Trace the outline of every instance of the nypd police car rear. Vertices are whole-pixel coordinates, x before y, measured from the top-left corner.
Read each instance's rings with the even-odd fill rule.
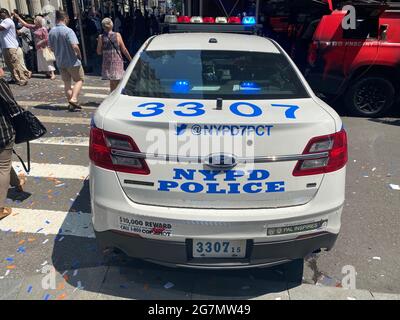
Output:
[[[241,268],[273,265],[301,258],[316,250],[332,248],[339,232],[344,196],[347,138],[340,119],[334,111],[314,94],[294,64],[280,46],[271,40],[254,35],[219,33],[177,33],[160,35],[149,39],[136,56],[117,90],[102,103],[92,121],[90,145],[90,186],[94,228],[101,248],[119,248],[128,255],[165,265],[201,268]]]

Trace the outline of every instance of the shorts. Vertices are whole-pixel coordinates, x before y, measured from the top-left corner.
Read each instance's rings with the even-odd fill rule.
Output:
[[[77,67],[61,68],[60,67],[60,72],[62,80],[65,82],[71,82],[71,78],[74,82],[83,81],[84,81],[84,70],[82,66],[75,66]]]

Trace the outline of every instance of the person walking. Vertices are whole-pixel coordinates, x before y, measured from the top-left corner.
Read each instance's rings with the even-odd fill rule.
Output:
[[[30,29],[29,29],[25,27],[21,27],[21,28],[17,30],[17,33],[20,38],[21,42],[21,46],[26,62],[26,66],[28,70],[36,70],[35,56],[34,47],[33,35]]]
[[[84,71],[82,65],[82,57],[77,37],[73,30],[67,27],[69,20],[68,14],[63,11],[56,11],[56,26],[52,28],[49,34],[49,47],[55,52],[56,62],[60,70],[61,77],[64,83],[64,89],[69,105],[69,111],[81,110],[78,100],[84,81]],[[75,83],[72,89],[72,79]]]
[[[11,208],[4,207],[11,178],[12,157],[12,153],[15,137],[15,131],[11,122],[10,117],[20,112],[20,110],[7,83],[3,78],[4,73],[2,69],[0,69],[0,221],[12,213]],[[16,181],[12,182],[16,184]]]
[[[38,72],[45,72],[51,80],[56,80],[54,62],[46,60],[46,51],[49,50],[48,43],[49,38],[49,34],[46,27],[46,20],[40,16],[36,16],[34,20],[34,24],[30,24],[23,20],[18,14],[14,14],[14,16],[19,22],[23,26],[29,29],[33,30],[35,42],[35,46],[37,54],[37,58]]]
[[[104,30],[104,33],[98,37],[98,41],[97,52],[98,55],[103,55],[102,74],[103,80],[110,80],[110,91],[112,92],[115,90],[123,76],[124,72],[124,65],[123,54],[130,63],[132,59],[126,47],[122,38],[121,34],[117,32],[113,32],[113,23],[110,18],[106,18],[102,20],[102,26]]]
[[[2,8],[0,11],[0,19],[4,20],[0,24],[0,44],[2,48],[3,52],[4,59],[7,66],[11,73],[13,79],[18,85],[22,86],[26,85],[30,76],[30,72],[24,68],[18,56],[18,52],[19,44],[17,37],[16,28],[14,23],[9,14],[8,10]]]

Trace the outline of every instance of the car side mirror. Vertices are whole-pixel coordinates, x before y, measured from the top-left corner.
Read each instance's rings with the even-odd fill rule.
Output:
[[[387,39],[387,33],[389,26],[386,24],[382,24],[384,25],[380,25],[379,32],[379,39],[382,41],[386,41]]]

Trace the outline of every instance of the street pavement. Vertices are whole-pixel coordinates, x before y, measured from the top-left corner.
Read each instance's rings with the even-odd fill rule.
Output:
[[[335,247],[331,252],[310,255],[305,260],[271,268],[231,271],[204,271],[168,268],[129,258],[114,252],[100,252],[95,241],[91,220],[90,198],[88,184],[88,149],[90,120],[97,107],[108,93],[108,84],[93,76],[88,77],[82,94],[83,112],[69,113],[63,95],[61,80],[51,81],[38,76],[25,87],[11,86],[17,101],[40,118],[48,129],[47,135],[31,144],[32,172],[28,178],[25,193],[19,194],[10,188],[6,205],[14,208],[14,214],[0,222],[0,299],[240,299],[382,299],[396,297],[388,294],[400,294],[400,191],[391,189],[390,184],[400,185],[400,119],[395,117],[377,120],[343,117],[349,137],[349,158],[346,194],[346,201],[342,222],[342,230]],[[353,266],[357,272],[356,291],[335,288],[341,286],[343,266]],[[13,166],[19,174],[24,174],[23,168],[15,157]],[[26,159],[26,147],[18,144],[16,151]],[[46,280],[45,271],[54,272],[56,281]]]

